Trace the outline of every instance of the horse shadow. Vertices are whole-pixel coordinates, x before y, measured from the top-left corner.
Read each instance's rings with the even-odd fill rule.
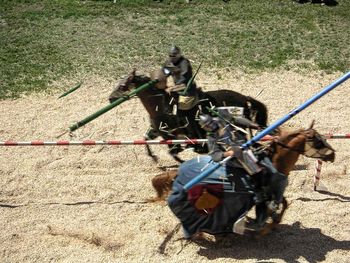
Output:
[[[297,263],[301,256],[308,262],[313,263],[325,261],[327,253],[336,250],[341,250],[350,251],[350,240],[344,241],[339,241],[322,233],[320,229],[316,228],[304,228],[299,221],[291,225],[280,225],[276,231],[265,237],[259,239],[255,239],[234,235],[230,236],[229,244],[223,245],[218,242],[202,241],[198,244],[200,247],[198,254],[212,260],[219,258],[228,258],[240,260],[255,259],[260,262],[271,262],[272,259],[280,259],[286,262]]]

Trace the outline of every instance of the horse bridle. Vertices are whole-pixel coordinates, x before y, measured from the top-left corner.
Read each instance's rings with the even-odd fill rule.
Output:
[[[327,154],[327,151],[331,150],[334,151],[334,149],[326,142],[325,138],[320,135],[316,132],[314,136],[310,137],[307,137],[303,150],[295,149],[289,146],[282,142],[278,139],[274,139],[273,142],[282,147],[298,153],[311,158],[321,158]],[[322,144],[318,146],[313,145],[317,142]],[[275,148],[274,151],[276,151]]]

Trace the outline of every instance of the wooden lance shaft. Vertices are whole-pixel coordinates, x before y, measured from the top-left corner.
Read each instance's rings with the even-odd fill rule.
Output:
[[[72,132],[83,126],[98,117],[103,114],[122,103],[128,100],[139,92],[148,88],[149,88],[158,82],[158,80],[153,80],[137,88],[126,95],[120,98],[101,109],[82,120],[69,127],[70,132]]]

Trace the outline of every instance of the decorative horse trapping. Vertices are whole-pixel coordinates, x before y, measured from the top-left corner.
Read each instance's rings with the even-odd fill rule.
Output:
[[[285,116],[278,120],[255,136],[250,140],[241,146],[243,149],[247,149],[255,143],[262,139],[265,136],[272,132],[277,128],[290,119],[309,106],[317,100],[329,92],[333,89],[347,80],[350,76],[350,71],[315,95],[311,98],[289,113]],[[232,157],[231,155],[220,162],[208,169],[203,172],[183,186],[183,190],[187,191],[196,184],[198,183],[208,176],[221,166],[227,163]]]
[[[249,210],[255,205],[260,209],[267,210],[261,204],[272,205],[277,204],[272,201],[267,204],[263,196],[255,190],[253,176],[249,176],[244,173],[233,176],[223,174],[223,171],[228,171],[224,167],[233,156],[230,156],[217,163],[212,162],[210,158],[201,157],[200,160],[193,159],[182,164],[173,183],[172,192],[168,199],[169,207],[180,221],[183,227],[185,237],[189,238],[196,233],[201,232],[208,232],[212,234],[227,233],[237,232],[243,234],[242,228],[235,227],[236,223],[241,222]],[[250,140],[240,147],[245,150],[257,142],[304,109],[333,89],[345,81],[350,77],[350,72],[349,72],[282,118],[255,136]],[[272,214],[266,214],[266,220],[262,212],[257,213],[258,228],[259,234],[263,235],[271,231],[275,226],[281,222],[283,213],[287,206],[287,201],[283,196],[281,203],[283,205],[281,213],[276,213],[278,206],[271,207]],[[308,148],[315,150],[310,153],[306,146],[303,152],[309,157],[314,157],[323,155],[323,160],[334,161],[334,150],[327,144],[323,144],[328,150],[310,147],[308,144]],[[198,199],[193,202],[189,202],[189,197],[195,191],[196,196],[202,197],[196,193],[198,186],[202,186],[202,190],[208,186],[202,200]],[[199,215],[195,210],[202,209],[207,215]],[[283,190],[287,183],[283,183],[282,188],[276,189],[283,195]],[[277,177],[271,177],[276,182],[283,182]],[[203,209],[205,201],[209,204],[208,209]],[[233,189],[227,191],[223,188],[227,185]],[[264,173],[258,175],[265,182]],[[319,142],[323,142],[321,136],[316,136]],[[280,172],[281,167],[274,166],[276,171]],[[271,217],[272,223],[264,223]],[[267,185],[272,188],[272,181],[265,181],[270,183]],[[283,176],[283,172],[273,174]],[[200,201],[200,205],[195,205],[198,200]],[[235,193],[233,195],[229,194],[230,191]],[[315,142],[312,142],[312,146],[315,146]],[[301,154],[300,150],[295,153]],[[312,130],[312,125],[308,130]]]
[[[184,162],[177,171],[168,172],[155,176],[152,181],[152,184],[157,193],[158,200],[163,199],[170,190],[169,186],[173,185],[171,194],[168,200],[169,206],[174,213],[180,220],[185,230],[185,236],[189,237],[198,232],[207,232],[211,234],[230,233],[243,234],[250,230],[257,233],[252,224],[248,229],[244,227],[245,215],[248,210],[265,198],[260,191],[257,194],[255,184],[256,180],[245,173],[235,173],[234,176],[228,173],[225,167],[221,166],[200,183],[187,191],[183,191],[183,186],[198,174],[204,170],[209,168],[215,164],[209,156],[200,156],[200,157]],[[319,158],[325,161],[327,160],[332,161],[334,156],[334,151],[330,153],[324,149],[328,149],[332,150],[328,144],[324,144],[317,131],[311,128],[289,132],[281,131],[271,143],[271,159],[277,171],[288,176],[297,161],[300,154],[306,157],[313,158],[314,156],[309,151],[305,150],[305,145],[309,144],[308,149],[313,149],[324,153]],[[260,233],[265,234],[280,222],[288,205],[284,198],[281,209],[272,217],[273,221],[267,224],[261,229],[265,231]],[[257,178],[264,178],[268,180],[265,173],[260,173]]]

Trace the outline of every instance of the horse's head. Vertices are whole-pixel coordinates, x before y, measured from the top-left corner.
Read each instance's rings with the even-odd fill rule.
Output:
[[[320,159],[323,161],[327,161],[334,162],[335,156],[335,151],[332,147],[326,140],[324,136],[320,135],[317,131],[312,128],[310,128],[304,131],[307,138],[305,144],[303,154],[307,157]]]
[[[287,134],[282,131],[275,141],[277,145],[282,146],[282,148],[291,150],[307,157],[320,159],[323,161],[328,161],[333,162],[335,158],[335,151],[322,135],[319,134],[313,127],[314,122],[313,121],[309,128],[300,130]]]
[[[144,75],[137,75],[136,73],[136,69],[132,69],[134,70],[126,76],[122,79],[121,79],[112,92],[109,97],[109,100],[111,103],[119,98],[124,96],[131,91],[136,88],[150,81],[150,80],[154,80],[156,79],[159,81],[154,86],[160,90],[162,90],[166,89],[166,76],[163,72],[162,70],[159,70],[151,72],[150,77],[148,77]]]
[[[109,101],[112,102],[124,96],[130,91],[134,89],[141,84],[144,84],[141,82],[145,82],[144,79],[146,77],[136,75],[136,69],[132,69],[134,70],[126,76],[122,79],[121,79],[112,92],[109,97]]]
[[[333,162],[335,157],[335,151],[317,131],[310,126],[308,129],[302,129],[292,132],[288,132],[284,130],[279,130],[276,136],[270,146],[271,153],[271,157],[276,169],[281,172],[287,175],[293,168],[298,159],[300,154],[307,157],[320,159],[323,161],[329,161]]]

